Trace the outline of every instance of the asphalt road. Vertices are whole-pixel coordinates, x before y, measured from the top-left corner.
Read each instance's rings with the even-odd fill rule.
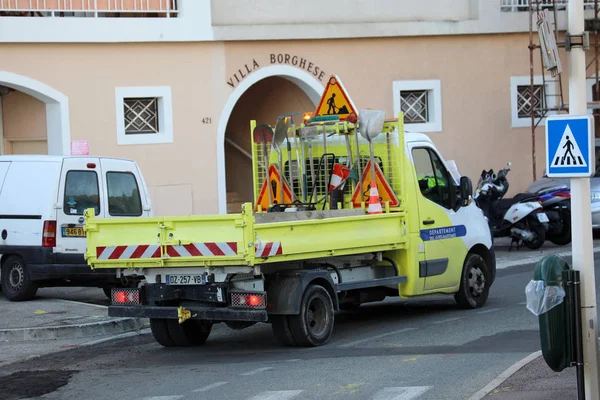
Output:
[[[277,343],[268,325],[260,324],[241,331],[235,331],[218,324],[204,347],[189,349],[165,349],[156,344],[150,335],[119,340],[51,355],[6,367],[0,374],[0,399],[29,398],[58,399],[86,398],[101,399],[124,398],[132,400],[225,399],[333,399],[337,398],[402,400],[411,399],[467,399],[514,363],[540,348],[537,318],[526,309],[524,290],[532,275],[532,267],[518,267],[499,271],[487,304],[483,309],[466,311],[457,308],[452,298],[440,297],[407,301],[391,299],[379,304],[365,305],[356,311],[336,314],[336,326],[332,341],[327,346],[316,348],[285,348]]]

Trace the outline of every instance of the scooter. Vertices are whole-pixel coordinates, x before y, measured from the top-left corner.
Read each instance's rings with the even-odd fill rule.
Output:
[[[511,168],[504,168],[495,175],[493,170],[483,171],[480,178],[473,198],[478,206],[487,218],[493,237],[512,237],[510,249],[515,242],[518,249],[523,245],[531,249],[537,249],[542,246],[546,238],[546,232],[549,228],[547,215],[543,212],[543,208],[536,195],[531,193],[521,193],[512,198],[504,199],[503,196],[508,192],[509,184],[506,177]]]
[[[549,228],[546,234],[546,238],[556,245],[568,245],[571,241],[571,220],[570,197],[570,189],[566,186],[560,186],[541,190],[535,193],[549,219]]]

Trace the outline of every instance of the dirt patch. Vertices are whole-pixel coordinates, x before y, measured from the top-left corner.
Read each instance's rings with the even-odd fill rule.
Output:
[[[0,400],[16,400],[36,397],[51,393],[68,384],[72,376],[79,371],[47,370],[41,371],[19,371],[6,376],[0,376]]]

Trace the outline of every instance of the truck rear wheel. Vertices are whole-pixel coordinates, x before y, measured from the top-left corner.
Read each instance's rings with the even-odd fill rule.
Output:
[[[177,347],[185,347],[198,346],[204,344],[210,334],[213,324],[207,321],[189,320],[180,325],[177,319],[169,319],[167,323],[170,336]]]
[[[490,284],[489,273],[489,268],[481,255],[473,253],[469,253],[466,258],[463,268],[459,290],[455,295],[455,300],[461,308],[469,309],[473,309],[481,307],[486,303],[489,293]]]
[[[21,257],[13,255],[6,258],[1,267],[1,271],[0,284],[3,292],[8,300],[16,302],[30,300],[34,298],[36,293],[37,293],[38,287],[30,278],[28,273],[26,264]]]
[[[301,346],[312,346],[314,347],[326,344],[330,340],[334,325],[334,304],[327,290],[322,286],[313,284],[308,286],[303,295],[299,315],[288,316],[289,323],[291,332],[297,344]]]
[[[296,346],[297,344],[292,334],[289,322],[287,315],[271,315],[270,317],[272,329],[274,334],[279,341],[284,345],[289,346]]]
[[[165,347],[174,347],[175,343],[169,334],[168,321],[167,319],[163,319],[151,318],[150,323],[151,330],[154,338],[159,344]]]

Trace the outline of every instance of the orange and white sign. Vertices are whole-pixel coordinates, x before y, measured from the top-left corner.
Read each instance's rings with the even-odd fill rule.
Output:
[[[267,191],[267,185],[271,189],[273,203],[277,202],[277,204],[292,204],[292,194],[286,179],[284,177],[282,183],[281,175],[276,166],[272,164],[269,167],[269,178],[264,181],[255,206],[255,211],[257,211],[260,204],[265,212],[269,206],[269,195]],[[281,186],[283,183],[283,202],[281,199]]]
[[[341,121],[347,120],[349,116],[357,117],[356,107],[354,105],[350,97],[347,93],[341,81],[337,75],[332,75],[329,80],[320,101],[315,113],[315,116],[338,115]]]
[[[377,163],[375,163],[375,170],[377,190],[379,194],[380,202],[384,202],[389,201],[390,207],[396,207],[399,205],[399,201],[395,193],[390,186]],[[363,192],[361,196],[360,191],[360,185],[357,186],[353,194],[352,201],[354,207],[361,207],[361,202],[369,203],[371,188],[371,162],[369,161],[366,166],[361,178]]]

